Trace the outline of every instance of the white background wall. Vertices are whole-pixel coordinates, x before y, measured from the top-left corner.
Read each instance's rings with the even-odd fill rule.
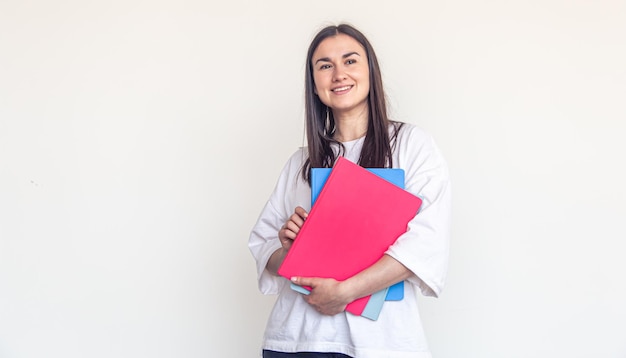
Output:
[[[441,299],[422,299],[424,322],[435,357],[626,357],[625,169],[626,95],[626,2],[620,1],[362,1],[158,1],[0,0],[0,358],[65,357],[257,357],[265,321],[274,299],[257,293],[253,260],[247,249],[247,237],[286,159],[303,141],[303,79],[305,51],[315,31],[329,23],[349,21],[366,33],[378,51],[394,118],[418,124],[434,134],[451,167],[454,187],[454,231],[448,282]]]

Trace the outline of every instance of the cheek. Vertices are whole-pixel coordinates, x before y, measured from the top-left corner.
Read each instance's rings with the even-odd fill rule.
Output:
[[[333,76],[332,71],[315,71],[313,74],[313,80],[316,87],[316,88],[321,89],[322,87],[326,87],[330,85],[333,81]]]
[[[360,78],[360,82],[362,87],[367,88],[369,91],[370,85],[369,74],[365,73],[366,74],[362,74],[362,75]]]
[[[320,84],[324,83],[323,82],[323,80],[322,76],[316,75],[313,76],[313,81],[314,87],[317,93],[320,89]]]
[[[361,81],[368,82],[369,84],[369,72],[367,71],[361,71],[359,74]]]
[[[314,77],[314,93],[319,96],[322,95],[324,95],[324,87],[322,86],[320,86],[320,79],[316,77],[315,79]]]

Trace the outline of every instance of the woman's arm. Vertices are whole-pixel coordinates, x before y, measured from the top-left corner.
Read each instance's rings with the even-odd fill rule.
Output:
[[[374,293],[413,276],[413,273],[398,261],[388,255],[384,255],[380,260],[368,268],[346,280],[342,281],[325,278],[297,277],[292,278],[293,283],[303,286],[308,286],[312,288],[311,293],[303,298],[320,313],[328,315],[333,315],[344,311],[347,305],[351,302],[357,299]]]
[[[291,278],[293,282],[302,286],[308,286],[312,288],[311,294],[304,296],[305,300],[323,314],[332,315],[342,312],[349,303],[359,298],[367,296],[413,276],[413,273],[397,260],[388,255],[384,255],[375,264],[346,280],[342,281],[326,278],[298,277]],[[298,207],[279,231],[278,235],[282,246],[273,253],[267,263],[266,267],[269,272],[275,275],[292,245],[308,214],[302,207]]]
[[[450,232],[451,204],[449,175],[446,163],[430,135],[416,127],[407,126],[398,143],[398,166],[404,168],[406,174],[405,189],[423,199],[422,207],[418,215],[409,222],[407,232],[400,236],[380,260],[370,267],[350,278],[341,282],[331,279],[309,278],[295,278],[295,284],[313,287],[312,294],[304,298],[321,312],[327,314],[335,314],[344,310],[346,305],[356,299],[372,294],[403,280],[406,280],[420,288],[425,295],[437,296],[442,288],[446,273]]]

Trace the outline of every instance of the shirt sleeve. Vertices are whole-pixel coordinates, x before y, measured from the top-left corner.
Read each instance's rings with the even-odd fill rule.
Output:
[[[303,202],[306,198],[310,203],[310,189],[304,187],[303,182],[299,177],[302,160],[302,151],[298,151],[288,160],[281,173],[274,189],[251,232],[248,243],[249,248],[256,262],[258,286],[262,294],[278,294],[288,281],[284,278],[271,274],[266,270],[266,266],[272,254],[281,247],[278,232],[298,204],[308,210],[309,208]]]
[[[280,215],[273,206],[270,199],[266,204],[262,211],[256,224],[253,228],[251,232],[248,245],[251,252],[256,261],[257,277],[259,290],[264,294],[275,294],[279,293],[286,280],[269,273],[266,269],[267,262],[272,254],[281,247],[278,237],[278,232],[283,223],[280,219]]]
[[[409,222],[407,232],[400,236],[394,244],[388,249],[387,254],[397,260],[415,274],[408,281],[418,286],[424,295],[437,297],[442,290],[446,276],[448,263],[451,219],[451,189],[448,168],[444,159],[431,136],[417,127],[410,126],[398,139],[398,166],[405,170],[405,189],[418,196],[423,200],[420,210],[416,216]]]

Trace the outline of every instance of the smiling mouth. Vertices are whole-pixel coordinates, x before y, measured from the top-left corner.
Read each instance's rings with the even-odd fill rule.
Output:
[[[346,86],[340,87],[333,89],[332,88],[332,92],[336,92],[334,93],[340,92],[344,92],[349,90],[354,86],[348,85]]]

